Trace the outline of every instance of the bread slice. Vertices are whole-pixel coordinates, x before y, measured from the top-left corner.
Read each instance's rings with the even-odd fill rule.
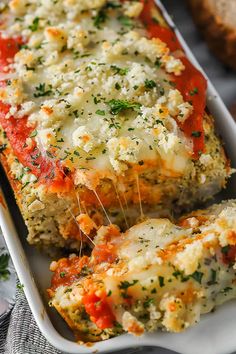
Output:
[[[52,298],[51,305],[55,307],[74,331],[78,334],[80,339],[88,341],[104,340],[125,331],[138,336],[145,332],[153,331],[159,328],[172,332],[180,332],[196,324],[200,319],[200,315],[209,312],[216,306],[226,301],[236,297],[236,279],[235,266],[236,244],[236,202],[232,200],[211,207],[205,210],[199,210],[182,218],[175,225],[169,219],[149,219],[130,228],[126,233],[122,234],[113,226],[102,227],[94,239],[95,247],[90,258],[86,256],[82,257],[71,256],[52,263],[51,268],[54,273],[52,281],[52,288],[48,291]]]
[[[196,22],[207,41],[210,48],[218,57],[221,60],[228,66],[236,70],[236,5],[235,0],[187,0],[188,3],[195,22]]]

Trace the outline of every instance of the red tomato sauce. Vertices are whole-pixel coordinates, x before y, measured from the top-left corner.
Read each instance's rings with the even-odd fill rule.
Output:
[[[2,38],[0,32],[0,72],[6,72],[8,71],[7,67],[13,60],[15,55],[19,50],[19,46],[23,43],[21,39],[19,38]]]
[[[52,277],[51,286],[51,290],[56,290],[59,286],[63,285],[64,286],[69,286],[71,285],[87,272],[87,268],[89,264],[89,257],[85,256],[81,257],[77,257],[77,256],[70,259],[68,258],[63,258],[58,261],[58,264],[56,269]]]
[[[26,117],[19,119],[14,119],[13,116],[8,119],[5,118],[7,113],[9,112],[10,106],[0,101],[0,122],[13,149],[16,156],[23,166],[28,168],[30,172],[34,174],[38,179],[40,181],[49,185],[52,191],[56,192],[63,191],[65,192],[70,190],[72,183],[70,178],[66,176],[61,165],[53,159],[46,158],[39,150],[34,139],[32,139],[32,143],[29,148],[26,143],[26,139],[30,137],[35,128],[27,125],[28,118]],[[13,61],[15,55],[19,49],[19,45],[23,42],[19,39],[14,39],[10,38],[4,39],[0,37],[0,72],[4,73],[8,72],[8,64]],[[5,81],[0,81],[0,86],[2,87],[6,85]]]
[[[229,246],[229,248],[226,253],[225,251],[223,254],[223,262],[226,264],[231,264],[235,262],[236,258],[236,245],[234,246]]]
[[[107,301],[105,293],[99,296],[99,298],[93,291],[92,293],[86,294],[83,298],[83,303],[85,307],[86,312],[90,315],[90,320],[96,324],[98,328],[103,329],[110,328],[114,327],[115,318]]]
[[[200,71],[194,67],[192,63],[188,60],[186,56],[180,58],[185,66],[185,69],[180,76],[176,76],[172,75],[171,81],[174,83],[176,88],[182,93],[184,100],[189,102],[192,104],[194,109],[192,115],[180,126],[186,135],[192,139],[193,143],[194,158],[199,158],[200,153],[204,151],[204,139],[203,118],[206,105],[206,97],[207,81]],[[146,26],[149,34],[151,38],[159,38],[166,43],[172,52],[182,49],[182,48],[173,30],[159,25],[152,17],[152,9],[156,6],[153,0],[140,0],[145,5],[140,17],[143,22]]]
[[[94,264],[98,264],[104,262],[113,263],[117,258],[117,257],[114,245],[110,244],[103,244],[99,245],[96,245],[92,252],[93,262]]]

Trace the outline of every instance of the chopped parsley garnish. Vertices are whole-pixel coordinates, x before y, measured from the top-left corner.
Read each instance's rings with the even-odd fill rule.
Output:
[[[114,9],[122,7],[120,6],[122,5],[118,3],[114,3],[112,0],[112,2],[108,2],[106,6],[106,8],[110,8]]]
[[[160,68],[161,67],[161,63],[160,59],[156,59],[155,64],[156,67]]]
[[[199,131],[193,131],[191,135],[194,137],[198,138],[201,137],[202,133]]]
[[[118,287],[120,288],[118,289],[124,289],[124,290],[129,288],[130,287],[135,285],[138,281],[139,280],[133,280],[132,282],[126,281],[121,281]]]
[[[212,285],[217,284],[216,279],[216,274],[217,274],[216,270],[212,269],[211,270],[211,279],[208,283],[208,285]]]
[[[97,110],[95,113],[98,115],[105,116],[105,114],[106,114],[104,110]]]
[[[35,68],[34,67],[30,67],[26,64],[25,63],[25,67],[27,71],[35,71]]]
[[[138,281],[139,280],[133,280],[132,282],[126,281],[121,281],[119,285],[118,284],[118,288],[122,290],[121,292],[121,296],[125,299],[129,299],[131,296],[127,293],[129,292],[127,292],[129,288],[135,285]]]
[[[101,25],[104,24],[107,18],[107,17],[106,13],[102,10],[94,17],[94,21],[93,23],[96,28],[101,29]]]
[[[28,180],[27,183],[26,181],[24,185],[23,183],[23,186],[21,188],[22,191],[26,186],[30,184],[30,182]]]
[[[122,112],[122,111],[130,109],[136,111],[137,113],[140,109],[141,105],[140,103],[125,101],[127,100],[119,100],[113,99],[109,101],[108,104],[109,105],[111,109],[110,112],[112,115],[116,115]]]
[[[37,134],[37,130],[36,130],[32,131],[32,133],[30,135],[31,138],[36,136]]]
[[[39,19],[40,21],[39,17],[35,17],[32,23],[28,28],[33,32],[36,32],[38,30],[39,24]]]
[[[154,301],[154,299],[152,298],[147,298],[149,299],[145,300],[143,304],[144,308],[148,308]]]
[[[79,113],[78,110],[75,110],[72,112],[75,118],[78,118],[79,117]]]
[[[67,293],[72,292],[72,288],[69,288],[65,290],[64,293]]]
[[[0,280],[7,280],[9,277],[10,273],[8,269],[9,260],[10,256],[6,253],[1,255],[0,256]]]
[[[196,271],[192,274],[191,273],[191,277],[195,280],[200,284],[201,284],[202,278],[204,274],[202,272]]]
[[[36,98],[40,97],[49,96],[52,94],[52,85],[48,85],[48,88],[47,88],[45,83],[40,83],[39,86],[37,86],[35,87],[36,93],[34,93],[34,97]]]
[[[50,151],[46,150],[46,155],[50,158],[54,158],[54,156]]]
[[[230,246],[228,245],[226,246],[225,246],[221,248],[221,252],[226,255],[229,251],[230,250]]]
[[[0,147],[0,153],[1,153],[6,149],[7,145],[8,144],[1,144]]]
[[[162,97],[165,93],[165,91],[163,87],[159,87],[159,92]]]
[[[193,96],[197,94],[199,93],[197,92],[199,92],[197,87],[196,87],[188,93],[192,96]]]
[[[145,82],[145,88],[150,89],[152,89],[156,87],[157,86],[155,81],[146,79]]]
[[[28,45],[24,44],[20,45],[20,50],[23,49],[28,49],[29,48]]]
[[[121,88],[120,84],[117,82],[116,82],[115,86],[116,90],[120,90]]]
[[[127,74],[129,69],[127,68],[121,68],[115,65],[111,65],[111,69],[115,71],[115,74],[120,74],[118,75],[125,76]]]
[[[163,276],[159,276],[158,278],[160,287],[164,287],[165,283],[164,282],[164,277]]]
[[[171,274],[174,276],[177,280],[179,276],[181,280],[181,282],[185,282],[189,280],[189,276],[185,276],[183,272],[178,270],[177,270]]]
[[[234,289],[231,287],[227,287],[225,288],[220,292],[226,293]]]
[[[119,16],[118,19],[121,24],[126,27],[132,27],[134,26],[134,22],[133,21],[130,17],[126,16],[122,15],[124,16]]]
[[[61,278],[64,278],[66,274],[65,272],[61,272],[60,275]]]
[[[107,294],[107,297],[111,296],[112,292],[110,289]]]
[[[152,19],[153,23],[158,24],[160,24],[159,20],[155,17],[152,17]]]
[[[86,265],[84,265],[81,270],[79,275],[81,276],[85,276],[91,274],[92,271],[91,268],[90,268]]]
[[[116,327],[118,329],[123,329],[122,325],[119,323],[115,321],[114,323],[114,327]]]

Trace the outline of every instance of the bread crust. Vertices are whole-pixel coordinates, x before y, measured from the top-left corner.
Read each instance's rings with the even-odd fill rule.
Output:
[[[216,9],[212,7],[209,0],[187,0],[188,5],[191,12],[194,20],[196,24],[199,28],[207,42],[209,47],[220,60],[228,66],[235,70],[236,70],[236,27],[234,27],[230,24],[220,15]]]

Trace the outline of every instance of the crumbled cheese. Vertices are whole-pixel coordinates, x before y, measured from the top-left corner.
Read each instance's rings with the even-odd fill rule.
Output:
[[[169,73],[178,75],[185,69],[181,60],[172,56],[166,43],[157,38],[148,39],[139,23],[131,19],[139,16],[144,6],[140,1],[126,1],[119,9],[102,8],[107,5],[107,0],[59,0],[55,2],[43,0],[39,3],[32,0],[26,1],[12,0],[9,5],[12,18],[3,34],[7,36],[19,35],[24,37],[28,45],[16,54],[14,62],[11,66],[19,80],[13,79],[4,90],[0,89],[0,97],[2,101],[8,103],[12,106],[7,118],[13,115],[18,118],[28,115],[30,124],[37,125],[38,136],[35,141],[46,151],[57,141],[57,134],[60,129],[60,142],[57,146],[56,156],[63,159],[63,164],[70,167],[79,161],[65,156],[64,152],[73,153],[73,147],[80,148],[86,153],[92,153],[90,167],[97,159],[94,150],[103,151],[104,162],[102,164],[109,169],[113,168],[117,174],[122,173],[128,168],[128,163],[138,163],[141,154],[148,159],[161,158],[167,171],[184,171],[191,154],[190,139],[185,139],[175,121],[184,122],[192,112],[192,106],[184,101],[179,91],[172,89]],[[124,109],[116,115],[111,112],[109,104],[112,99],[140,105],[140,110]],[[134,24],[132,31],[128,26],[125,34],[119,34],[124,30],[121,17],[127,15]],[[80,166],[89,167],[84,153],[80,158]],[[21,21],[17,21],[14,17],[21,17]],[[158,59],[160,65],[154,65]],[[157,146],[151,151],[150,146]],[[172,152],[171,158],[166,157]],[[100,16],[104,12],[106,16]]]
[[[136,1],[132,2],[130,1],[126,1],[124,5],[124,10],[125,8],[124,14],[129,17],[134,18],[138,17],[141,13],[143,9],[143,4],[140,2]]]
[[[215,223],[217,231],[219,232],[219,237],[220,243],[222,247],[229,245],[229,244],[234,245],[236,244],[236,232],[232,231],[236,229],[236,223],[234,207],[227,207],[220,213],[218,218]]]
[[[69,34],[68,40],[67,43],[67,48],[79,51],[83,51],[90,42],[89,32],[82,29],[79,27],[76,28],[74,28]]]
[[[7,85],[6,87],[2,88],[0,88],[0,99],[3,101],[1,102],[7,103],[13,106],[18,105],[20,105],[23,101],[25,97],[24,91],[23,84],[21,79],[14,79],[12,80],[11,81],[11,85]]]
[[[168,294],[161,300],[160,305],[160,310],[164,312],[164,316],[162,322],[163,326],[169,331],[174,332],[179,332],[188,327],[187,323],[185,321],[185,307],[181,299],[177,298],[174,296],[168,296]]]
[[[144,269],[149,266],[156,264],[162,265],[162,259],[159,257],[157,257],[156,251],[150,250],[143,255],[138,256],[130,260],[129,263],[128,267],[130,271],[133,271],[137,269]]]
[[[171,89],[168,93],[168,102],[167,106],[171,115],[173,116],[177,116],[179,113],[179,108],[178,108],[183,102],[183,97],[179,90],[175,89],[176,90]]]
[[[25,101],[27,102],[23,102],[20,107],[20,111],[19,109],[16,116],[20,118],[28,115],[32,113],[34,110],[36,106],[34,102],[32,101]]]
[[[187,275],[194,273],[197,269],[200,258],[201,259],[203,251],[203,246],[201,241],[199,240],[185,246],[185,249],[181,252],[177,253],[173,263],[176,266],[181,270]]]
[[[38,131],[36,136],[35,138],[38,144],[43,150],[43,151],[49,149],[51,145],[55,145],[56,141],[55,135],[53,129],[51,128],[46,128]]]
[[[137,163],[138,161],[138,156],[140,149],[141,140],[136,138],[125,137],[117,138],[114,137],[109,140],[107,144],[110,154],[110,160],[114,168],[119,170],[122,168],[119,163],[122,162]]]
[[[164,131],[159,134],[158,139],[159,140],[158,145],[159,150],[165,152],[163,153],[167,154],[175,149],[180,143],[180,139],[174,134],[173,133],[165,134],[165,131]]]
[[[36,182],[37,181],[37,177],[34,175],[29,173],[25,173],[21,179],[22,184],[24,185],[32,182]]]
[[[19,16],[19,15],[23,15],[25,12],[25,10],[27,2],[26,0],[12,0],[9,2],[9,6],[11,10],[14,13]]]
[[[190,116],[193,112],[193,107],[190,103],[186,102],[184,102],[178,106],[179,110],[179,112],[177,118],[179,122],[183,124]]]
[[[182,71],[186,68],[180,59],[177,59],[172,56],[168,55],[164,55],[162,58],[162,62],[165,64],[165,68],[168,73],[172,73],[176,75],[177,76],[181,75]]]
[[[124,330],[137,336],[143,334],[144,330],[144,325],[135,318],[130,312],[126,311],[125,311],[122,317],[122,325],[124,329]]]
[[[97,144],[95,138],[94,140],[94,136],[89,132],[85,126],[80,126],[73,132],[72,137],[73,144],[74,146],[82,148],[84,151],[88,152],[95,148]]]
[[[193,106],[188,102],[184,102],[183,97],[179,90],[175,89],[176,90],[170,90],[168,94],[168,101],[167,106],[171,115],[173,116],[177,116],[178,121],[182,123],[184,123],[186,119],[190,116],[193,111]]]
[[[157,312],[157,308],[154,304],[150,304],[148,308],[148,310],[150,313],[150,320],[158,320],[161,318],[161,314],[158,310]]]
[[[33,201],[28,207],[29,211],[34,212],[35,212],[45,209],[45,204],[41,202],[42,201],[36,199],[36,200]]]
[[[201,154],[200,158],[199,159],[200,163],[205,166],[207,167],[208,166],[212,164],[213,163],[213,159],[210,154]]]

